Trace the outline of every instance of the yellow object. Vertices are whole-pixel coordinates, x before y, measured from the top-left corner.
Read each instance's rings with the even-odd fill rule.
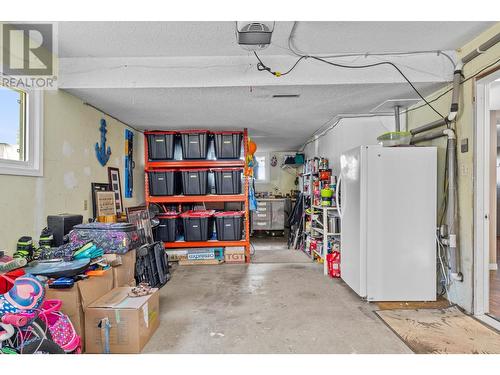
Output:
[[[115,215],[109,215],[107,216],[98,216],[97,219],[98,222],[107,223],[116,223],[117,221],[117,216]]]

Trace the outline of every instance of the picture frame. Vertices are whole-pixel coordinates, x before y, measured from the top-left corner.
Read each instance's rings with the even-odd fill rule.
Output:
[[[140,206],[130,207],[126,208],[127,219],[129,223],[135,224],[140,237],[143,244],[150,244],[154,242],[154,239],[149,210],[145,204]]]
[[[96,217],[116,216],[116,212],[115,197],[114,192],[110,191],[96,191]]]
[[[115,199],[116,213],[117,217],[120,217],[125,214],[123,207],[122,191],[121,186],[120,169],[113,167],[108,167],[108,177],[110,189],[115,194],[114,199]]]
[[[97,217],[97,199],[96,194],[97,192],[110,191],[110,187],[109,183],[97,183],[93,182],[92,184],[91,182],[91,187],[92,207],[92,214],[94,219],[98,218]]]

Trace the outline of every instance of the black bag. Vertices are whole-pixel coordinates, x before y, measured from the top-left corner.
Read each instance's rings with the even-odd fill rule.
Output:
[[[146,282],[152,287],[159,288],[166,284],[170,280],[170,275],[168,261],[168,256],[165,250],[162,242],[156,242],[152,244],[147,244],[141,247],[137,250],[136,269],[135,276],[137,283]]]

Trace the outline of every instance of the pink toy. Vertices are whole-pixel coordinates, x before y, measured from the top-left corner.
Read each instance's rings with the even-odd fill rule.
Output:
[[[62,304],[60,300],[45,300],[42,305],[43,312],[39,315],[45,320],[52,337],[52,340],[57,344],[67,353],[72,353],[81,354],[81,341],[80,336],[78,336],[75,329],[67,315],[64,314],[59,311]]]

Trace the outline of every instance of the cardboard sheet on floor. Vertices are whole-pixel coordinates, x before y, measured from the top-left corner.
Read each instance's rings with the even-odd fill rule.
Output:
[[[152,294],[140,297],[129,297],[128,294],[132,288],[128,287],[120,287],[112,290],[88,306],[85,311],[86,347],[86,353],[104,353],[103,330],[98,326],[102,319],[108,318],[111,326],[109,333],[109,341],[110,353],[140,353],[160,324],[159,307],[159,290],[154,288]]]

